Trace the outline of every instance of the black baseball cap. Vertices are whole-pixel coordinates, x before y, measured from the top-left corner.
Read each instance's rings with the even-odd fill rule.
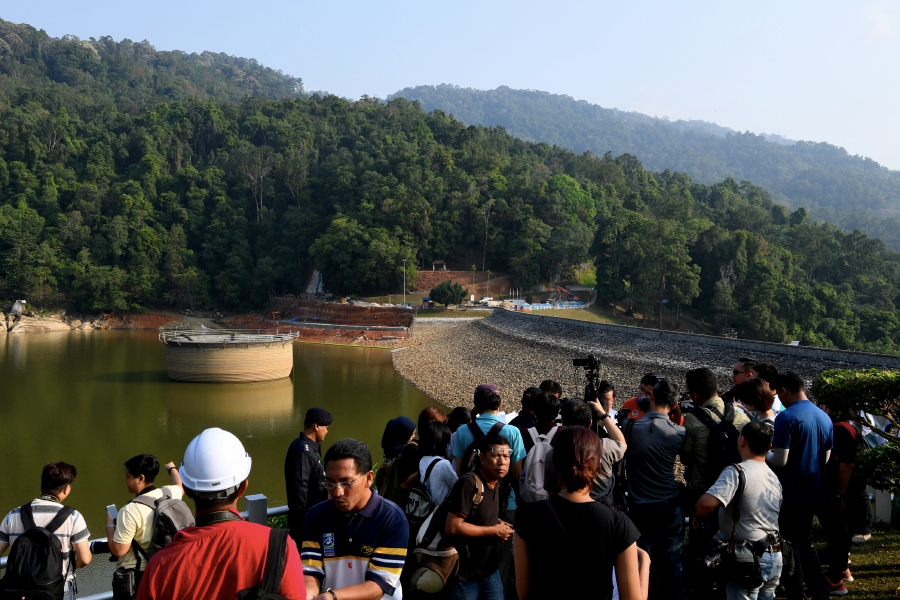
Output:
[[[305,425],[314,423],[323,426],[328,426],[332,424],[333,418],[329,412],[321,408],[313,407],[306,412]]]
[[[532,406],[534,402],[537,395],[543,393],[541,389],[537,387],[528,387],[523,393],[522,400],[522,404],[528,406]]]

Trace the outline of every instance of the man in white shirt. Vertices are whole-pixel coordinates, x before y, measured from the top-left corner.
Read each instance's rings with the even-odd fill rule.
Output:
[[[50,527],[60,543],[62,574],[66,577],[63,586],[63,600],[75,600],[75,570],[90,564],[92,556],[89,545],[90,534],[83,516],[77,511],[67,509],[63,504],[72,491],[72,484],[77,475],[77,470],[73,465],[63,462],[45,464],[41,478],[41,496],[29,504],[12,510],[0,523],[0,557],[21,536],[30,528],[25,524],[32,521],[35,527]],[[52,527],[54,520],[62,510],[67,510],[70,514],[58,528]],[[23,516],[23,510],[29,513]]]
[[[112,554],[118,558],[117,569],[135,569],[142,572],[146,567],[148,561],[146,554],[149,550],[153,529],[154,510],[145,504],[132,501],[122,507],[115,519],[107,512],[107,540]],[[179,472],[172,461],[164,466],[171,476],[172,484],[158,489],[154,484],[159,471],[159,462],[152,454],[140,454],[125,462],[125,481],[128,491],[136,496],[144,496],[157,500],[166,496],[176,499],[184,497]],[[146,555],[136,557],[131,541],[137,542]]]

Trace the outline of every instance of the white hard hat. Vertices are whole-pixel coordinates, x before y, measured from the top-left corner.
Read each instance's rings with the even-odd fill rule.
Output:
[[[205,499],[220,499],[232,494],[249,475],[252,461],[238,438],[231,433],[218,428],[211,428],[205,430],[191,441],[186,450],[180,473],[184,486]]]

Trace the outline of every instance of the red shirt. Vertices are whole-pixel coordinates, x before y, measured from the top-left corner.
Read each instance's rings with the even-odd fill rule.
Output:
[[[241,521],[226,521],[202,527],[190,527],[178,532],[171,543],[152,557],[143,576],[137,596],[138,600],[169,600],[236,599],[239,591],[259,585],[263,576],[270,529],[262,525]],[[287,557],[280,595],[290,600],[306,600],[306,592],[300,559],[295,543],[289,539],[287,546]]]
[[[641,418],[646,412],[639,410],[637,401],[637,397],[632,397],[624,402],[623,406],[621,410],[627,412],[629,417],[634,420]]]

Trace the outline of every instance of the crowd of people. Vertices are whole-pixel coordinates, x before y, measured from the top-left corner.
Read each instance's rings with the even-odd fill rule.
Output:
[[[164,464],[171,484],[156,487],[161,463],[146,453],[125,461],[125,486],[135,498],[119,510],[107,507],[107,544],[117,563],[113,584],[115,599],[282,598],[328,600],[427,598],[486,600],[576,597],[636,599],[679,598],[686,589],[696,598],[772,599],[780,586],[788,599],[846,595],[853,579],[848,566],[853,535],[866,536],[871,516],[864,483],[853,469],[864,431],[833,408],[808,401],[801,376],[743,357],[733,368],[733,388],[720,395],[716,375],[704,367],[688,371],[683,382],[648,373],[618,411],[615,386],[603,380],[583,398],[566,398],[559,383],[549,380],[523,391],[520,410],[508,413],[496,386],[484,383],[474,390],[472,408],[425,408],[415,422],[404,415],[388,421],[382,437],[380,465],[366,444],[350,438],[337,441],[321,456],[333,415],[318,407],[307,410],[302,433],[288,448],[284,469],[289,511],[287,531],[244,521],[236,507],[247,489],[252,461],[237,437],[218,428],[207,429],[189,443],[180,466]],[[36,589],[61,600],[76,597],[75,571],[90,563],[89,533],[83,516],[65,505],[77,474],[75,466],[60,461],[44,466],[40,497],[12,510],[0,523],[0,555],[10,548],[10,565],[0,585],[1,597],[23,597]],[[811,540],[814,516],[821,522],[828,540],[825,571]]]

